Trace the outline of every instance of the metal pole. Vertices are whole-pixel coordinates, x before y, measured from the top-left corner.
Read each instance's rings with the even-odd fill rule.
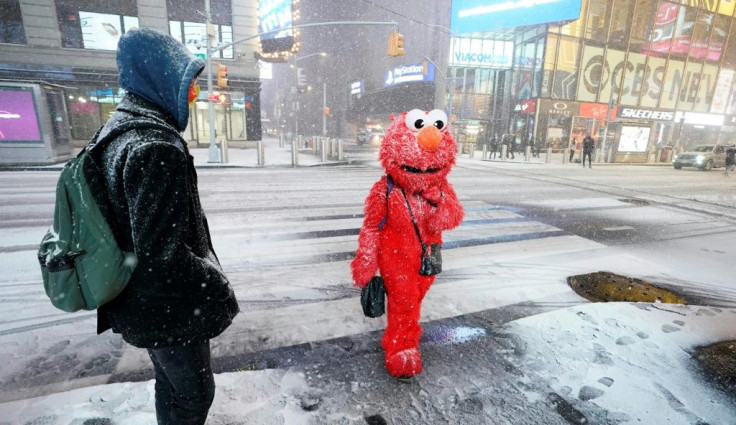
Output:
[[[215,141],[215,131],[214,108],[213,102],[209,100],[209,97],[212,93],[213,88],[212,79],[212,64],[211,57],[213,53],[212,44],[212,37],[210,34],[211,21],[210,4],[210,0],[205,0],[205,11],[207,40],[207,56],[206,60],[207,64],[207,80],[208,100],[209,126],[210,145],[209,148],[209,157],[208,162],[213,163],[220,163],[220,157]]]
[[[298,98],[299,90],[298,71],[298,67],[296,59],[295,62],[295,80],[294,105],[295,133],[295,137],[298,137],[298,117],[299,103]]]
[[[323,136],[327,136],[326,127],[326,116],[327,118],[326,111],[327,106],[326,101],[326,82],[323,82],[323,105],[322,130],[322,134]]]

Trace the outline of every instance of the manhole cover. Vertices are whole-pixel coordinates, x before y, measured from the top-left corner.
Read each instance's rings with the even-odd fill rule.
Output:
[[[650,205],[650,202],[646,200],[633,198],[622,198],[624,199],[619,199],[619,201],[632,204],[635,205],[643,206]]]
[[[657,302],[683,304],[687,303],[685,299],[670,291],[656,286],[643,280],[615,274],[608,272],[597,272],[593,273],[567,277],[567,281],[571,288],[582,297],[594,302]]]
[[[726,341],[706,346],[702,346],[695,349],[694,357],[702,366],[708,377],[725,386],[731,393],[736,393],[736,341]]]

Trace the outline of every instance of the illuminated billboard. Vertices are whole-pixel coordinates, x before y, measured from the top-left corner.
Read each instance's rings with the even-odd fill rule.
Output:
[[[0,88],[0,141],[25,142],[41,142],[42,140],[32,90]]]
[[[104,14],[80,11],[79,14],[84,49],[116,50],[119,39],[123,33],[138,27],[138,18],[133,16],[126,16],[111,14]]]
[[[451,28],[453,33],[458,34],[474,33],[553,22],[575,20],[579,18],[581,9],[581,0],[453,0],[451,10]]]
[[[404,83],[423,82],[431,82],[435,80],[435,68],[432,63],[426,61],[419,63],[399,66],[389,70],[387,70],[383,83],[384,88]]]
[[[290,53],[296,53],[298,50],[298,39],[299,31],[292,28],[297,22],[296,0],[261,0],[258,2],[259,24],[259,30],[261,46],[260,54],[266,58],[271,57],[276,57]]]

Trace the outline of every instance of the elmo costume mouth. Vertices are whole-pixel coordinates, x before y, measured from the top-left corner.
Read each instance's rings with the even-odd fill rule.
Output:
[[[424,170],[423,170],[413,167],[406,165],[402,165],[401,168],[403,170],[412,173],[420,174],[429,173],[429,174],[438,172],[442,169],[440,168],[431,168]]]

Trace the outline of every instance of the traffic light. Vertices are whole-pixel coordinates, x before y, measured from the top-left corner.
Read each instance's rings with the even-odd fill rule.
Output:
[[[395,31],[390,34],[388,42],[388,55],[391,57],[404,56],[405,51],[404,46],[404,35],[398,32],[399,31]]]
[[[217,83],[216,85],[221,88],[224,88],[228,86],[228,70],[227,66],[223,65],[218,62],[216,63],[217,67]]]

